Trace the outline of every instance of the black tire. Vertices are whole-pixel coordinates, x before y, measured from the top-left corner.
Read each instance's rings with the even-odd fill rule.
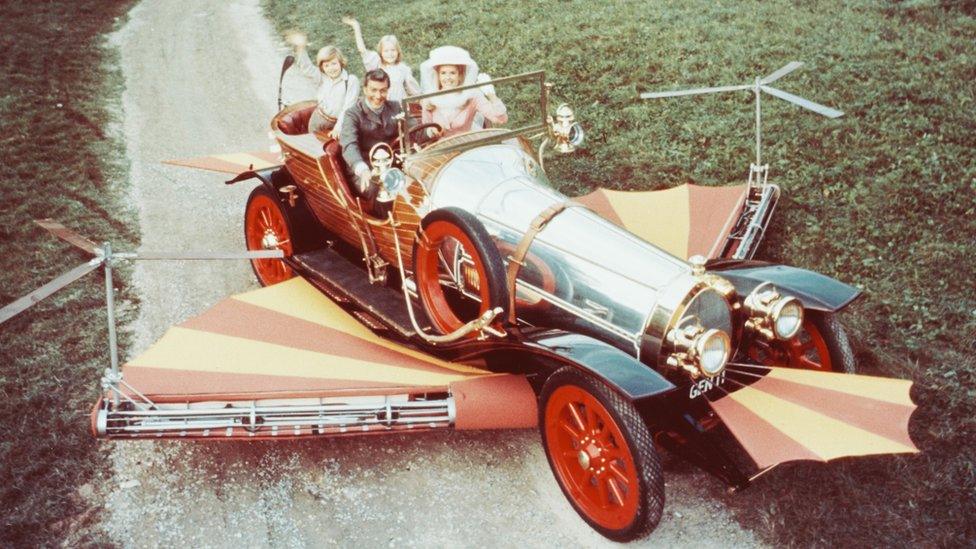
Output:
[[[857,372],[856,359],[848,336],[842,324],[834,313],[808,310],[806,313],[808,318],[820,333],[826,343],[829,353],[833,372],[853,374]]]
[[[482,303],[481,310],[497,307],[507,309],[509,292],[507,287],[505,267],[499,252],[481,222],[472,214],[458,208],[451,207],[435,210],[426,215],[421,222],[422,230],[426,231],[436,224],[438,227],[451,226],[470,241],[472,250],[464,249],[472,256],[476,263],[483,266],[484,278],[480,283],[487,286],[487,304]],[[448,303],[441,287],[433,277],[436,276],[436,267],[432,273],[429,269],[419,268],[421,251],[421,241],[419,237],[415,242],[412,253],[415,279],[422,307],[433,327],[443,334],[452,331],[455,319],[463,321],[471,320],[468,316],[452,309]],[[455,318],[445,319],[448,308]]]
[[[539,422],[543,446],[555,478],[567,499],[583,520],[602,535],[612,540],[624,542],[644,537],[654,530],[661,519],[665,502],[664,479],[661,460],[655,448],[650,431],[632,403],[592,376],[584,374],[574,367],[568,366],[560,369],[551,375],[544,385],[540,395]],[[584,497],[575,498],[570,488],[565,484],[558,468],[572,466],[565,458],[553,457],[547,433],[558,417],[552,414],[560,414],[561,396],[555,397],[552,410],[549,405],[553,395],[565,387],[574,392],[578,389],[596,399],[606,411],[625,440],[633,465],[632,478],[636,478],[636,497],[635,510],[628,511],[625,517],[634,517],[628,524],[613,529],[597,521],[585,508],[589,504]],[[611,432],[605,424],[601,424],[598,433]],[[587,482],[594,485],[600,482],[594,474]],[[572,439],[572,435],[564,435],[557,429],[554,434]],[[613,447],[618,450],[625,450],[613,441]],[[579,467],[584,467],[582,456],[579,462]],[[621,508],[625,508],[624,501],[619,501]],[[560,447],[558,442],[554,442],[553,447]],[[559,465],[555,462],[560,459],[564,461]],[[589,469],[581,474],[586,475]]]

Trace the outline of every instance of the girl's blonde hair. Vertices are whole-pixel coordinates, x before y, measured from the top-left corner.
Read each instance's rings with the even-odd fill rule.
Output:
[[[396,48],[397,54],[394,64],[400,63],[402,60],[402,51],[397,38],[395,35],[385,35],[378,40],[376,50],[380,57],[380,61],[381,65],[385,63],[382,56],[383,47],[384,43],[390,43]]]
[[[332,60],[333,58],[337,58],[342,68],[345,69],[347,65],[347,60],[339,48],[333,45],[328,45],[319,50],[316,56],[316,65],[321,72],[323,63]]]

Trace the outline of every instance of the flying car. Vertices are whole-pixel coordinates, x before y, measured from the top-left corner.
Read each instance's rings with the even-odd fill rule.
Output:
[[[244,242],[261,289],[235,296],[172,329],[146,353],[107,375],[92,415],[92,432],[107,438],[266,439],[463,428],[537,427],[554,477],[579,516],[605,537],[625,542],[648,534],[660,522],[664,505],[663,450],[682,456],[738,490],[784,461],[917,451],[907,434],[910,382],[856,375],[855,357],[837,315],[861,293],[855,287],[807,270],[753,259],[781,191],[766,179],[765,167],[754,165],[746,184],[721,187],[686,186],[655,192],[598,191],[574,199],[557,192],[546,175],[546,153],[571,154],[584,143],[584,130],[569,104],[552,105],[553,88],[541,70],[403,99],[398,139],[371,150],[372,177],[380,189],[371,205],[351,190],[337,141],[307,130],[314,101],[284,106],[270,121],[280,154],[181,163],[234,173],[228,184],[255,184],[244,209]],[[519,109],[506,127],[484,127],[442,139],[420,142],[425,128],[416,121],[421,102],[436,95],[471,90],[490,84]]]

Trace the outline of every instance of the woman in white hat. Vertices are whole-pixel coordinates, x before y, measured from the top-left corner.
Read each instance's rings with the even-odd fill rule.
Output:
[[[493,86],[488,85],[483,87],[434,97],[425,101],[422,117],[424,123],[433,122],[439,124],[443,129],[442,138],[472,130],[475,117],[479,114],[494,124],[504,124],[508,120],[506,107],[497,96]],[[422,86],[425,93],[456,88],[465,85],[489,81],[491,77],[479,73],[477,65],[466,50],[453,46],[444,46],[432,50],[428,59],[421,64],[420,70]]]
[[[340,133],[344,111],[355,103],[359,93],[360,86],[358,78],[346,71],[347,60],[337,47],[331,45],[323,47],[318,52],[314,66],[306,51],[307,40],[304,34],[294,33],[287,37],[287,41],[294,46],[299,66],[304,74],[318,86],[316,96],[318,104],[309,121],[309,132],[327,132],[330,138],[337,139]]]
[[[375,50],[369,50],[366,46],[362,33],[360,24],[355,18],[343,17],[342,22],[352,27],[358,50],[361,56],[366,72],[379,68],[384,70],[390,78],[389,100],[398,101],[409,95],[415,95],[420,93],[420,87],[413,75],[410,66],[402,61],[402,51],[395,35],[386,35],[380,38]]]

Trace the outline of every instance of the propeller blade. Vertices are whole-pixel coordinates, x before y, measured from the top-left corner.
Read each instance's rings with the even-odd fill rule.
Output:
[[[671,91],[665,92],[644,92],[640,94],[640,98],[644,99],[663,98],[712,93],[749,89],[753,87],[752,85],[738,85],[736,86],[713,87]]]
[[[74,231],[51,219],[40,219],[33,222],[43,228],[55,236],[76,247],[93,255],[96,255],[97,245]]]
[[[777,80],[803,66],[803,62],[793,61],[771,74],[760,80],[760,84],[768,84]]]
[[[781,90],[768,86],[762,85],[761,89],[774,96],[785,100],[829,118],[835,118],[843,116],[843,112],[808,100]]]
[[[117,256],[141,260],[195,260],[248,259],[271,259],[284,257],[284,252],[278,248],[271,250],[262,250],[231,252],[196,252],[192,251],[184,252],[140,252],[133,254],[116,254]]]
[[[101,266],[102,261],[91,261],[80,265],[43,285],[37,289],[0,309],[0,324],[1,324],[61,289]]]

